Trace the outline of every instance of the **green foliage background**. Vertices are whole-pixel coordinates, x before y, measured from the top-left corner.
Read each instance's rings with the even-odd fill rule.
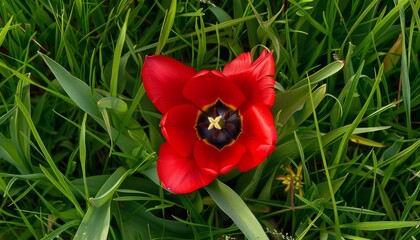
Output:
[[[255,216],[271,239],[417,239],[420,235],[420,180],[420,118],[420,21],[418,0],[300,0],[279,1],[259,0],[206,1],[146,0],[71,1],[59,0],[0,0],[0,194],[0,239],[237,239],[252,238],[252,231],[244,231]],[[168,55],[198,69],[218,69],[244,51],[251,51],[255,58],[264,46],[275,52],[277,98],[272,111],[276,119],[279,141],[271,157],[254,170],[246,173],[233,172],[221,177],[206,189],[187,195],[172,195],[161,188],[155,172],[156,152],[163,141],[159,127],[160,114],[145,95],[140,74],[145,55],[161,54]],[[288,173],[282,167],[289,164],[296,168],[300,163],[303,167],[304,196],[284,191],[284,186],[274,177]],[[230,201],[245,202],[252,214],[234,208]]]

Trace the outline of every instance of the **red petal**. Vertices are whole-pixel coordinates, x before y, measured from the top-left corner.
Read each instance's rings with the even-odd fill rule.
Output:
[[[246,150],[244,146],[238,142],[234,142],[232,145],[224,147],[220,152],[218,149],[208,144],[203,141],[197,141],[195,145],[194,152],[194,156],[197,163],[199,167],[208,172],[214,174],[225,174],[232,170],[238,163],[241,159],[243,154]]]
[[[234,75],[235,75],[242,72],[246,69],[250,67],[252,63],[251,55],[248,51],[237,56],[237,58],[226,64],[223,70],[223,74],[227,76]]]
[[[243,58],[250,58],[249,54],[244,55],[244,54],[239,55],[237,59],[234,60],[223,69],[223,74],[232,80],[242,91],[247,97],[247,104],[244,109],[255,103],[260,102],[269,107],[273,105],[275,97],[274,87],[275,81],[273,77],[275,64],[273,59],[272,52],[268,53],[264,50],[260,56],[251,64],[245,64],[244,66],[238,65],[242,62],[246,62]]]
[[[171,108],[178,105],[184,104],[189,102],[182,96],[183,89],[185,85],[197,72],[191,67],[185,65],[180,62],[165,56],[157,55],[155,56],[147,56],[142,71],[142,80],[147,94],[159,111],[164,114]]]
[[[167,142],[161,145],[159,153],[159,158],[157,163],[157,167],[158,175],[162,183],[163,187],[170,191],[174,193],[181,194],[189,193],[194,191],[207,185],[215,179],[218,176],[201,170],[192,158],[192,154],[190,157],[183,157],[177,154],[171,147]]]
[[[226,78],[218,71],[212,71],[205,70],[201,71],[189,81],[186,85],[184,89],[184,96],[195,104],[198,108],[202,109],[206,106],[215,103],[219,99],[225,104],[230,105],[237,108],[245,101],[245,97],[238,87]]]
[[[259,164],[275,149],[275,145],[277,138],[273,117],[271,113],[267,107],[261,104],[257,104],[250,107],[243,115],[243,131],[237,141],[243,144],[247,149],[238,165],[238,169],[241,171],[247,171],[255,167]]]
[[[266,50],[263,50],[263,51],[259,57],[252,63],[251,67],[253,74],[256,74],[258,79],[259,78],[266,76],[273,76],[275,72],[275,64],[273,56],[273,52],[268,52],[268,54]]]
[[[172,108],[165,114],[161,121],[161,130],[163,135],[175,151],[182,156],[186,157],[192,153],[195,142],[199,140],[196,131],[195,127],[197,116],[199,110],[195,106],[191,105],[181,105]]]

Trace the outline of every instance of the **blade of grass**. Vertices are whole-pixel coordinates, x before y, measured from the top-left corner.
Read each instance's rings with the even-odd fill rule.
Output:
[[[381,80],[383,76],[383,63],[380,67],[371,90],[368,97],[365,102],[365,103],[354,120],[350,127],[346,132],[342,138],[334,159],[332,166],[338,166],[341,160],[344,153],[350,137],[354,132],[354,131],[358,125],[361,121],[364,115],[367,110],[375,92],[378,87]],[[335,174],[337,169],[335,167],[331,172],[331,176],[334,177]]]
[[[7,23],[2,28],[0,32],[0,46],[1,46],[10,28],[11,24],[13,20],[13,16],[11,16],[11,17]]]
[[[334,216],[335,232],[337,238],[339,239],[341,238],[340,221],[338,214],[337,208],[337,204],[335,200],[335,196],[334,191],[332,184],[332,179],[330,176],[330,172],[328,168],[328,166],[325,155],[322,141],[321,134],[318,122],[317,115],[315,111],[315,106],[314,99],[312,94],[311,83],[309,77],[307,78],[308,84],[308,89],[310,96],[310,102],[312,107],[312,111],[313,113],[317,139],[319,146],[320,151],[323,164],[324,170],[326,177],[330,196],[333,207]]]
[[[115,46],[113,59],[112,66],[112,70],[110,84],[110,96],[113,97],[117,97],[118,85],[118,75],[119,71],[125,71],[125,69],[119,69],[122,51],[124,44],[125,38],[126,36],[127,24],[130,14],[130,8],[127,12],[126,17],[124,23],[117,40],[116,46]]]
[[[216,31],[217,28],[219,30],[231,27],[250,20],[255,19],[255,18],[256,17],[254,15],[243,17],[239,19],[232,19],[231,21],[227,21],[219,24],[217,26],[215,25],[209,26],[204,29],[204,32],[207,33],[215,31]],[[179,37],[178,36],[169,38],[168,39],[166,43],[171,43],[177,41],[181,39],[189,39],[192,37],[196,36],[196,32],[192,31],[191,33],[187,33],[182,35]],[[155,43],[153,43],[140,47],[135,50],[135,54],[136,53],[142,52],[150,49],[156,48],[159,42]]]
[[[401,72],[400,79],[401,83],[400,84],[402,92],[403,103],[405,107],[407,132],[408,137],[410,140],[413,136],[412,128],[411,113],[411,90],[410,85],[409,70],[406,43],[406,37],[405,14],[405,10],[402,6],[399,10],[400,23],[401,29]],[[398,0],[399,4],[404,1]]]
[[[372,222],[363,222],[344,224],[341,225],[341,228],[347,228],[356,230],[367,231],[378,231],[383,230],[396,229],[410,227],[414,227],[419,226],[419,222],[417,221],[376,221]]]
[[[89,193],[86,176],[86,127],[87,113],[85,113],[83,117],[83,118],[80,131],[79,140],[79,151],[80,163],[82,171],[82,175],[84,186],[85,197],[88,198],[89,198]]]
[[[159,39],[157,43],[156,48],[155,55],[159,55],[162,51],[168,41],[169,36],[174,23],[176,13],[177,5],[177,0],[171,0],[170,6],[168,10],[166,10],[165,18],[164,19],[160,33]]]
[[[63,193],[74,205],[79,215],[83,216],[83,211],[72,192],[70,189],[69,183],[65,180],[65,178],[59,170],[54,161],[49,153],[33,123],[31,118],[26,108],[22,102],[16,97],[16,102],[18,107],[26,121],[30,129],[32,134],[38,145],[45,159],[52,170],[54,174],[58,181],[58,184],[61,188]]]
[[[334,61],[321,69],[315,73],[300,81],[295,84],[291,87],[288,89],[290,90],[298,88],[305,85],[309,82],[311,84],[315,84],[333,75],[342,69],[344,65],[344,61]]]

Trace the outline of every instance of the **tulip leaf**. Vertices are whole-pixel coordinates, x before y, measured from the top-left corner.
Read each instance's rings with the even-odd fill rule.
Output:
[[[101,207],[90,206],[83,219],[74,237],[75,240],[87,240],[92,239],[103,240],[107,239],[109,229],[110,217],[110,211],[111,199],[105,202],[107,203],[100,206]]]
[[[124,168],[120,167],[111,175],[98,192],[95,198],[91,198],[90,200],[93,205],[97,207],[98,207],[105,203],[112,198],[113,195],[120,185],[128,175],[129,175],[133,172],[130,170],[125,170]]]
[[[92,92],[90,87],[85,83],[72,75],[64,68],[56,62],[47,56],[41,53],[39,53],[52,72],[55,76],[60,84],[68,95],[75,103],[79,107],[86,112],[92,117],[96,118],[96,120],[101,119],[101,114],[97,105],[97,101],[100,99],[100,95],[96,93],[88,94]]]
[[[305,104],[309,99],[309,93],[308,89],[305,85],[298,88],[277,94],[275,100],[272,110],[273,114],[277,114],[278,118],[276,119],[278,124],[282,125],[286,124],[295,113],[303,109],[305,105],[307,105],[305,109],[304,113],[302,113],[298,120],[301,122],[312,114],[312,110],[309,104]],[[324,98],[326,90],[326,86],[324,85],[314,91],[315,103],[316,107],[323,98]]]
[[[248,239],[268,239],[268,237],[261,225],[245,203],[239,195],[226,185],[217,179],[205,188],[212,198],[216,203],[233,221],[244,234]]]
[[[120,239],[128,240],[149,239],[162,239],[162,236],[171,236],[171,239],[194,239],[191,227],[187,226],[192,222],[182,222],[182,220],[173,220],[163,219],[155,216],[152,212],[137,201],[133,200],[134,201],[123,201],[121,202],[124,207],[119,208],[121,216],[121,235]]]
[[[98,107],[101,108],[105,108],[114,110],[120,112],[126,112],[128,108],[126,103],[122,100],[116,97],[114,97],[108,96],[110,97],[105,97],[99,100],[98,103]]]
[[[221,8],[216,6],[211,6],[210,4],[209,9],[214,15],[215,15],[217,19],[220,23],[225,22],[232,20],[231,16],[225,11]]]
[[[279,93],[276,95],[274,104],[272,108],[273,115],[278,113],[277,124],[284,125],[291,117],[294,113],[302,109],[305,102],[309,96],[308,88],[304,86],[299,88],[289,91],[283,93]]]
[[[115,192],[127,176],[133,172],[130,170],[125,170],[124,168],[120,167],[111,175],[103,185],[94,198],[90,198],[90,201],[92,204],[84,216],[82,221],[74,238],[75,239],[85,240],[92,239],[107,239],[108,232],[110,223],[110,208],[113,196]]]
[[[21,154],[19,154],[19,150],[16,148],[12,140],[6,137],[0,132],[0,158],[7,161],[18,169],[20,173],[25,174],[26,174],[30,172],[30,168],[25,160]]]
[[[309,93],[306,88],[306,93],[302,93],[305,87],[302,87],[296,90],[299,90],[300,97],[295,92],[295,99],[298,105],[294,104],[287,105],[288,102],[286,96],[279,97],[279,100],[283,108],[280,113],[280,120],[277,122],[281,124],[281,128],[279,131],[279,140],[286,136],[292,132],[312,114],[312,108],[309,97]],[[326,94],[326,86],[325,84],[313,91],[313,99],[315,108],[319,105],[324,98]],[[281,121],[285,121],[281,118],[283,113],[283,116],[287,114],[287,122],[279,122]]]
[[[81,109],[87,113],[102,126],[106,129],[112,138],[117,140],[116,144],[125,152],[131,153],[133,149],[137,147],[132,140],[125,135],[120,133],[115,129],[110,126],[107,127],[102,116],[103,112],[101,113],[100,109],[97,103],[102,98],[100,94],[92,90],[86,83],[70,74],[68,71],[52,59],[45,55],[41,53],[39,53],[54,75],[64,90],[75,104]]]

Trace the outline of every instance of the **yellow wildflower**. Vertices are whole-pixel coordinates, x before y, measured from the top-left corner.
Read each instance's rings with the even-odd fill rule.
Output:
[[[302,165],[299,165],[297,169],[297,173],[293,172],[292,167],[289,165],[284,167],[284,169],[289,173],[287,174],[276,177],[276,179],[282,181],[282,184],[286,185],[285,192],[287,192],[291,189],[292,190],[292,194],[294,194],[295,189],[301,197],[303,194],[302,190],[304,183],[302,180],[303,179],[302,172]]]

